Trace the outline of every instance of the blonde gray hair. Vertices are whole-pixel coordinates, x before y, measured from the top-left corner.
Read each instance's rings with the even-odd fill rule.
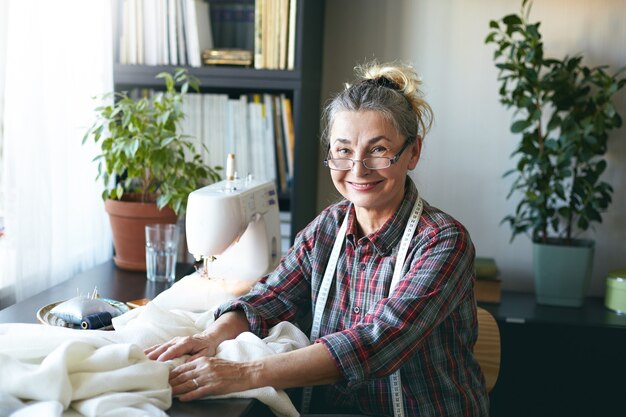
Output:
[[[393,124],[397,131],[411,141],[422,140],[431,127],[433,116],[432,110],[428,103],[423,99],[423,94],[420,89],[421,80],[413,67],[409,65],[395,62],[382,65],[374,61],[355,67],[356,78],[354,82],[345,86],[344,90],[338,93],[328,101],[323,112],[323,118],[322,143],[325,147],[329,146],[331,128],[337,113],[343,111],[377,111]]]

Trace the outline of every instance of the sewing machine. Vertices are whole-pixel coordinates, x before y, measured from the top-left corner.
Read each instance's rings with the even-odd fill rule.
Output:
[[[186,231],[188,249],[197,261],[203,260],[203,268],[199,271],[204,277],[247,282],[256,281],[276,267],[280,259],[280,229],[278,204],[274,182],[249,179],[235,179],[222,181],[191,192],[187,202]]]

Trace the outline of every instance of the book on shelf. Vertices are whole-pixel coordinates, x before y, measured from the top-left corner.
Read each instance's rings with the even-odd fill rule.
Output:
[[[205,49],[202,54],[202,62],[206,65],[229,65],[248,66],[252,65],[253,60],[252,51],[241,49]]]
[[[297,0],[289,0],[289,17],[288,30],[287,53],[287,70],[293,70],[295,66],[295,36],[296,32]]]
[[[286,192],[288,187],[287,183],[289,175],[284,144],[284,135],[282,119],[282,101],[279,96],[273,96],[272,94],[271,98],[273,102],[274,130],[275,148],[278,171],[279,187],[279,191],[282,193]]]
[[[501,279],[477,279],[474,285],[474,289],[475,297],[477,302],[499,303],[501,298]]]
[[[255,0],[254,39],[254,66],[258,69],[276,69],[280,70],[293,69],[294,64],[296,36],[296,18],[297,0]]]
[[[282,106],[283,111],[282,114],[283,127],[284,133],[285,151],[287,163],[287,169],[289,176],[293,176],[294,172],[294,160],[295,138],[291,100],[283,94],[281,94]]]
[[[263,55],[263,33],[262,29],[263,19],[263,0],[255,0],[255,6],[254,29],[254,64],[255,68],[260,69],[264,68]]]
[[[480,257],[476,256],[474,263],[474,266],[476,277],[480,279],[494,279],[498,276],[499,272],[494,258],[488,257]]]
[[[118,0],[115,4],[115,11],[121,24],[117,29],[118,45],[119,54],[118,59],[121,64],[170,65],[188,65],[194,67],[201,67],[201,50],[213,47],[210,29],[209,6],[205,1],[199,0]]]
[[[501,283],[499,269],[498,269],[494,258],[488,257],[476,257],[475,259],[474,266],[476,278],[474,286],[475,297],[477,302],[499,303],[501,294]]]
[[[214,44],[211,21],[211,13],[209,3],[203,0],[195,0],[196,4],[196,18],[198,34],[198,50],[201,51],[209,50],[214,48]]]

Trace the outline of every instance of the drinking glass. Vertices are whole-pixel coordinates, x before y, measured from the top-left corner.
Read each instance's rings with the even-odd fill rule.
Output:
[[[150,224],[145,226],[146,258],[146,263],[147,279],[156,282],[173,282],[175,279],[175,274],[179,234],[179,230],[177,224]]]

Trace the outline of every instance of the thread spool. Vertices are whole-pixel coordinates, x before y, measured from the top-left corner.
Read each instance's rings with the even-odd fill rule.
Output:
[[[81,329],[100,329],[112,325],[112,315],[108,312],[99,312],[101,313],[96,313],[85,316],[81,322]]]

